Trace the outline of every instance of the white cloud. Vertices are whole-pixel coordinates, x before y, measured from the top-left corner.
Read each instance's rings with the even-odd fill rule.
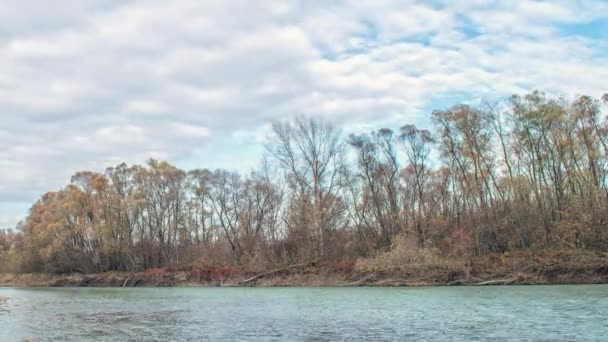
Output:
[[[44,192],[62,186],[73,172],[83,169],[101,170],[119,162],[140,163],[152,157],[190,166],[247,168],[257,165],[257,150],[250,145],[266,142],[271,120],[305,114],[318,115],[354,130],[381,125],[401,126],[405,121],[424,122],[422,108],[433,107],[432,99],[453,93],[498,96],[540,88],[556,93],[601,95],[608,77],[606,43],[578,31],[565,36],[560,24],[584,24],[596,20],[608,20],[608,6],[605,1],[488,1],[431,1],[371,0],[324,2],[267,0],[263,2],[178,0],[172,1],[145,1],[57,0],[49,8],[34,0],[0,1],[0,108],[0,225],[13,224],[25,214],[25,205]]]

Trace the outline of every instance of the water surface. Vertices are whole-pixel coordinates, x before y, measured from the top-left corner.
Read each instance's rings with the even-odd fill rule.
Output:
[[[0,288],[0,341],[21,341],[27,339],[34,341],[202,341],[317,341],[321,340],[452,341],[608,341],[608,285],[561,285],[555,286],[434,287],[392,288],[92,288]]]

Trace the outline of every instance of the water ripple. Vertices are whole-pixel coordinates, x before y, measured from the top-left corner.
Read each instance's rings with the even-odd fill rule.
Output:
[[[423,340],[446,341],[566,341],[570,340],[601,341],[608,335],[608,285],[576,286],[443,287],[403,288],[246,288],[78,289],[0,289],[0,296],[12,297],[10,301],[0,299],[0,341],[16,341],[28,338],[37,341],[167,341],[201,340],[222,341],[414,341]]]

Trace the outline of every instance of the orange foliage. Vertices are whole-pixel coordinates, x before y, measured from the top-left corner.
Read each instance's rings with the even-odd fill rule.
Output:
[[[336,273],[347,274],[351,274],[355,269],[355,262],[351,260],[343,260],[345,261],[334,262],[329,264],[328,267],[329,270]]]

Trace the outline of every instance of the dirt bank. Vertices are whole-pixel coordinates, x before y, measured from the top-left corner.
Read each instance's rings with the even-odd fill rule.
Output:
[[[542,253],[525,253],[493,255],[468,259],[457,267],[438,267],[426,265],[407,265],[359,271],[353,262],[313,263],[298,264],[263,272],[253,272],[227,266],[219,266],[152,269],[136,273],[123,273],[113,272],[94,274],[0,274],[0,286],[21,287],[85,287],[90,286],[113,287],[174,286],[410,286],[433,285],[494,285],[517,284],[583,284],[608,283],[608,253],[578,253],[559,251],[546,251]]]

